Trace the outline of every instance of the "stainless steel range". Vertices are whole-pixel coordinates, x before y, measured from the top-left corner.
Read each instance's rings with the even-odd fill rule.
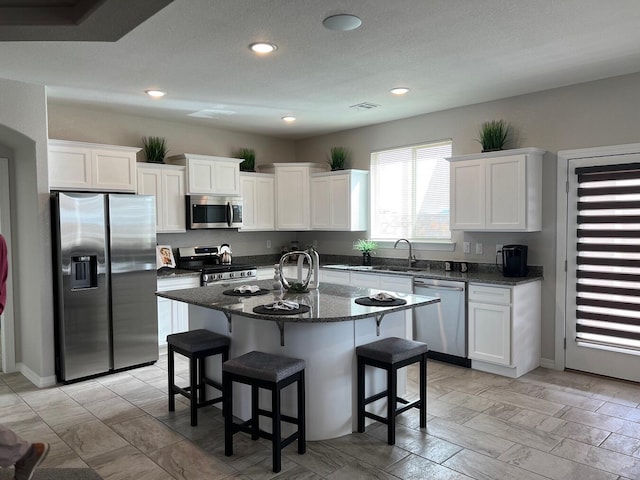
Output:
[[[178,264],[179,268],[193,270],[201,272],[201,286],[207,286],[217,284],[241,282],[251,280],[255,280],[257,275],[257,266],[229,263],[223,263],[223,259],[231,261],[231,251],[228,245],[225,244],[216,246],[178,247]]]

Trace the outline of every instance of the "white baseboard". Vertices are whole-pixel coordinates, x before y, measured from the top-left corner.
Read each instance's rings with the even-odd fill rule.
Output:
[[[555,360],[544,358],[540,358],[540,366],[546,368],[551,369],[555,369]]]
[[[34,372],[24,364],[19,361],[16,365],[19,372],[23,375],[37,387],[42,388],[54,386],[58,383],[55,375],[46,377],[41,377]]]

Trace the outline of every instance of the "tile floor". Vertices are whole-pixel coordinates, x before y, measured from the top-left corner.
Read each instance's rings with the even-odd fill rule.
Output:
[[[426,431],[418,429],[417,409],[399,416],[396,446],[385,445],[385,425],[369,426],[365,434],[354,434],[328,441],[308,442],[306,455],[298,455],[294,444],[285,449],[282,472],[275,474],[271,471],[270,447],[267,441],[253,442],[242,434],[235,435],[235,457],[224,457],[222,418],[216,407],[199,410],[199,427],[190,427],[187,403],[178,401],[176,413],[168,413],[166,402],[166,355],[155,365],[71,385],[38,390],[20,374],[0,375],[0,421],[28,439],[51,442],[52,450],[43,466],[51,468],[92,468],[105,479],[159,480],[164,479],[412,479],[624,480],[640,478],[640,385],[569,372],[559,372],[540,368],[516,380],[431,361],[428,368],[428,422]],[[409,387],[415,392],[417,369],[409,368]],[[186,375],[186,363],[180,363],[178,373]]]

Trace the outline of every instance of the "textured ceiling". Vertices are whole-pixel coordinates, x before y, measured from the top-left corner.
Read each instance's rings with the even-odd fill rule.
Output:
[[[112,8],[111,17],[102,19],[105,30],[114,29],[129,10],[126,6],[155,2],[157,12],[115,42],[75,41],[0,41],[0,77],[45,85],[52,101],[75,101],[140,114],[290,138],[301,138],[510,96],[640,71],[640,1],[632,0],[420,0],[175,0],[162,9],[161,2],[113,0],[98,3]],[[362,18],[362,27],[351,32],[333,32],[322,27],[323,18],[339,13],[352,13]],[[256,57],[246,47],[257,40],[277,43],[278,50],[269,57]],[[169,94],[161,100],[149,100],[142,91],[151,88],[166,90]],[[387,92],[396,86],[408,86],[412,92],[401,98]],[[293,124],[284,124],[280,117],[291,114],[299,119]],[[188,115],[205,109],[212,118],[199,118]],[[350,107],[365,102],[380,106],[372,109]]]

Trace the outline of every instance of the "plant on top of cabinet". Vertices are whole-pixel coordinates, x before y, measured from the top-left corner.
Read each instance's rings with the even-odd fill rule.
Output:
[[[332,171],[341,170],[345,169],[345,164],[349,154],[348,148],[341,146],[336,146],[331,148],[330,153],[330,159],[329,163]]]
[[[238,158],[242,158],[244,161],[239,165],[240,171],[253,172],[255,171],[255,153],[254,149],[250,148],[241,148],[237,151],[236,155]]]
[[[142,138],[145,155],[148,163],[163,163],[168,151],[165,139],[162,137],[151,136],[147,137],[142,137]]]
[[[511,132],[511,128],[507,121],[501,120],[493,120],[485,122],[480,127],[479,132],[480,138],[476,140],[482,145],[482,152],[486,152],[502,150]]]
[[[377,248],[377,244],[375,241],[368,239],[358,239],[354,244],[353,248],[358,250],[362,252],[363,256],[363,265],[367,266],[371,264],[371,254],[375,254],[375,249]]]

